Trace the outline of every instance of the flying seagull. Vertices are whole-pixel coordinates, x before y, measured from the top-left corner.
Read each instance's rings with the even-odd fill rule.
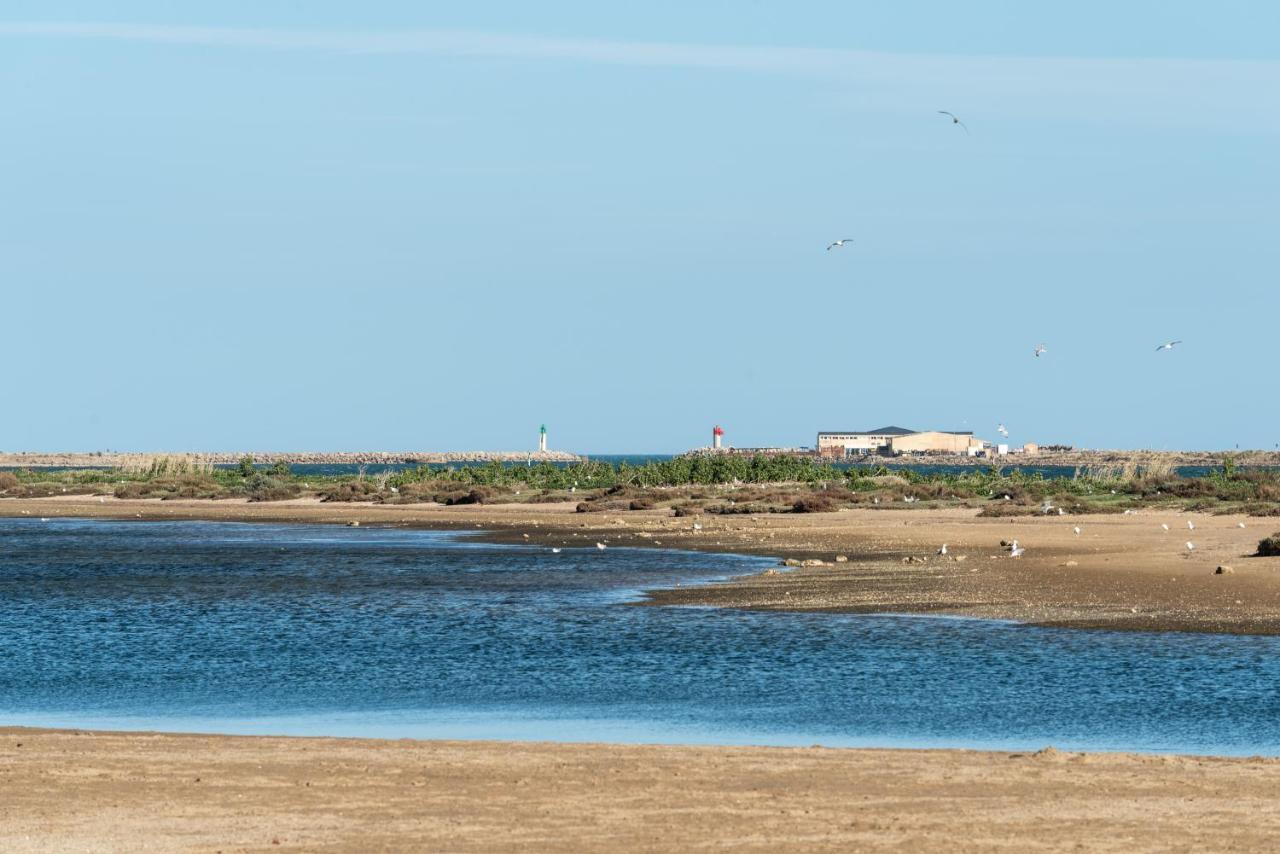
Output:
[[[966,125],[955,115],[952,113],[947,111],[939,110],[937,113],[950,117],[953,124],[958,125],[968,134],[969,132]]]
[[[846,243],[852,243],[854,238],[842,238],[833,242],[826,247],[826,250],[829,251],[834,248],[843,248]]]
[[[1007,438],[1009,436],[1009,432],[1003,423],[998,425],[997,430],[1001,435]]]
[[[1047,352],[1047,348],[1045,344],[1042,343],[1037,345],[1034,349],[1034,354],[1036,358],[1040,357],[1043,353]]]
[[[1183,342],[1179,340],[1174,340],[1163,343],[1156,348],[1156,352],[1172,350],[1178,344]]]

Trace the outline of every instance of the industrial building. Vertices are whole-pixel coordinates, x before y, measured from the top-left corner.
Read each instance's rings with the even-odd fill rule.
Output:
[[[817,434],[816,448],[819,455],[827,457],[841,457],[871,455],[938,454],[973,455],[989,447],[989,443],[974,437],[971,431],[917,431],[895,426],[889,426],[867,431],[824,431]]]

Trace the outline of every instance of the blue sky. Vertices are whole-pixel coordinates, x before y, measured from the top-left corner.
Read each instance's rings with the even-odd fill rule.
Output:
[[[677,451],[707,442],[716,422],[735,445],[811,445],[815,431],[898,425],[993,432],[1004,421],[1015,440],[1094,447],[1274,447],[1280,440],[1276,355],[1280,156],[1280,7],[1260,3],[1082,2],[1051,9],[1024,3],[645,3],[627,11],[602,3],[111,3],[10,2],[0,15],[0,335],[7,364],[0,450],[521,449],[535,445],[537,424],[547,422],[553,447],[592,453]],[[938,109],[959,113],[973,133],[949,125]],[[826,253],[829,240],[852,236],[854,246]],[[1183,346],[1157,355],[1155,345],[1176,337]]]

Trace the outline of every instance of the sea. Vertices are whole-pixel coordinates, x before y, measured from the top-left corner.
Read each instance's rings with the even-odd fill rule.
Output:
[[[1126,633],[1039,628],[994,621],[920,616],[766,613],[727,609],[640,605],[648,589],[715,583],[776,563],[764,558],[651,549],[494,545],[468,534],[395,528],[20,518],[0,520],[0,725],[228,733],[660,743],[1121,750],[1280,755],[1280,638],[1172,633]]]

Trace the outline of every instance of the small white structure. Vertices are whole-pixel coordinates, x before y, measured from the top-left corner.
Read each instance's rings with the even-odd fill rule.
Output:
[[[996,445],[996,451],[997,455],[1001,456],[1008,455],[1010,451],[1010,445],[1003,443]]]
[[[722,438],[724,434],[724,430],[718,425],[716,425],[713,430],[713,436],[712,449],[717,450],[722,450]]]
[[[538,449],[540,453],[545,453],[547,450],[547,429],[544,423],[540,427]]]

